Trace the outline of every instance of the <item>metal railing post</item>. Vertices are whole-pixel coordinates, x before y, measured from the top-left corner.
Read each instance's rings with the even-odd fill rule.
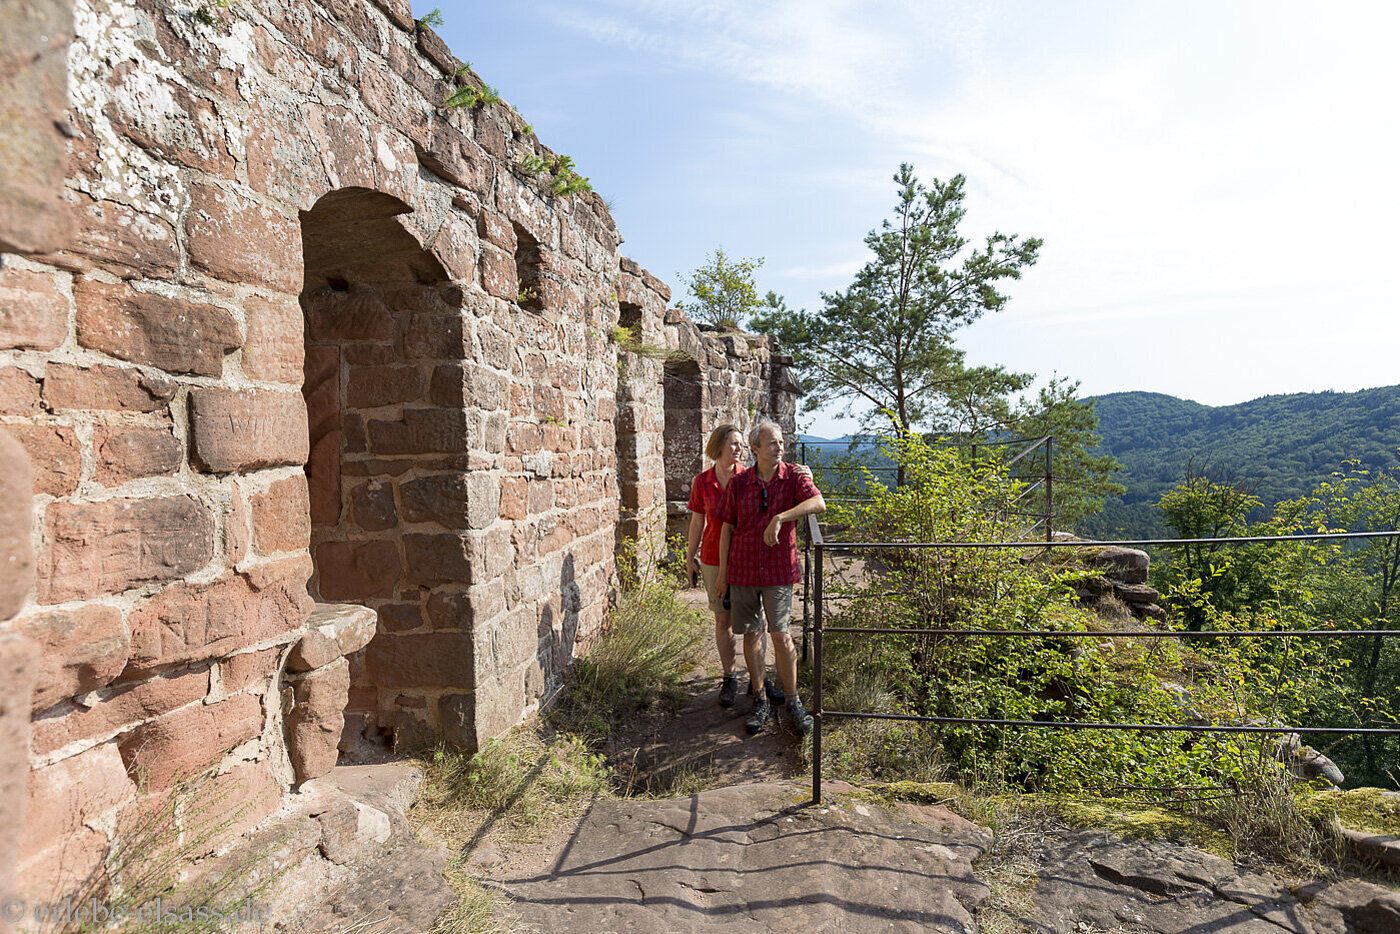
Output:
[[[823,663],[822,640],[823,612],[823,546],[819,540],[815,545],[815,561],[813,630],[813,707],[814,729],[812,735],[812,795],[814,804],[821,804],[823,705]]]
[[[811,563],[811,534],[807,523],[802,523],[803,547],[803,590],[801,663],[806,664],[809,659],[809,643],[810,623],[809,612],[812,568]]]
[[[1052,463],[1054,436],[1047,436],[1046,441],[1045,470],[1045,538],[1047,542],[1053,540],[1053,529],[1052,525],[1053,509],[1052,487],[1053,483],[1053,474]]]

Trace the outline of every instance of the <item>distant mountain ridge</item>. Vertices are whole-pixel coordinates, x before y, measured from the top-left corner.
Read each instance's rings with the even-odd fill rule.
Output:
[[[1110,498],[1101,514],[1084,522],[1082,531],[1095,535],[1154,536],[1164,532],[1154,506],[1162,494],[1184,479],[1188,469],[1248,485],[1267,506],[1305,494],[1350,458],[1372,468],[1393,464],[1400,441],[1400,385],[1344,393],[1331,391],[1267,396],[1230,406],[1210,406],[1160,393],[1124,392],[1090,397],[1099,419],[1100,451],[1114,455],[1126,468],[1117,478],[1127,489],[1123,496]]]

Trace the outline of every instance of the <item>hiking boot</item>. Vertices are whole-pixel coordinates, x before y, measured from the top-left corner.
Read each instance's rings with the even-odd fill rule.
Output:
[[[777,706],[782,705],[786,700],[786,696],[784,691],[780,684],[769,678],[765,678],[764,687],[766,696],[770,704]]]
[[[719,694],[719,705],[726,708],[732,708],[736,702],[738,679],[733,673],[724,675],[721,688]]]
[[[812,715],[808,713],[799,697],[795,695],[787,703],[788,713],[792,721],[793,726],[799,734],[805,735],[812,730],[814,721]]]
[[[746,721],[746,729],[749,734],[756,734],[764,730],[772,714],[772,708],[765,697],[756,700],[751,716]]]

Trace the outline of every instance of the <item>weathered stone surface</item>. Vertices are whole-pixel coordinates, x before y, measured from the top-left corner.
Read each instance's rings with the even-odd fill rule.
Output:
[[[28,456],[23,446],[4,429],[0,427],[0,621],[6,620],[19,611],[34,583],[35,568],[31,542],[32,520],[32,473]]]
[[[350,681],[348,663],[342,658],[308,673],[293,682],[293,707],[286,720],[288,751],[299,781],[306,781],[323,775],[335,765],[338,753],[337,747],[344,724],[343,714],[347,701]]]
[[[7,426],[10,434],[24,446],[32,469],[34,492],[59,497],[67,496],[77,489],[81,473],[81,455],[76,435],[71,427],[51,424],[20,424]]]
[[[343,654],[334,638],[315,630],[310,630],[294,645],[288,656],[286,667],[290,672],[306,672],[323,667],[341,658]]]
[[[310,571],[307,556],[300,555],[251,567],[239,574],[228,574],[209,584],[176,583],[137,606],[129,615],[132,642],[129,673],[148,671],[225,655],[264,640],[278,638],[301,628],[314,605],[304,586]]]
[[[1127,584],[1146,584],[1149,570],[1149,556],[1144,551],[1118,546],[1094,546],[1075,550],[1080,552],[1084,563],[1099,570],[1112,579]]]
[[[394,323],[392,314],[379,295],[372,291],[357,289],[345,291],[328,288],[322,288],[302,294],[301,302],[305,315],[307,336],[313,342],[354,341],[392,341],[394,334]]]
[[[381,634],[370,643],[366,651],[366,663],[375,684],[383,688],[443,687],[472,688],[474,683],[472,635],[468,633],[409,633],[405,634]]]
[[[464,448],[466,440],[466,415],[462,410],[439,409],[410,409],[404,411],[400,420],[394,421],[371,420],[368,424],[369,449],[374,453],[387,455],[437,453],[456,453]]]
[[[8,264],[0,268],[0,348],[52,350],[62,343],[68,332],[69,302],[58,289],[51,275],[18,269]]]
[[[96,868],[105,852],[106,837],[92,833],[85,825],[120,806],[135,795],[136,789],[114,744],[107,743],[35,772],[31,777],[20,852],[21,891],[31,897],[49,898],[64,894]]]
[[[368,408],[414,401],[422,396],[423,386],[422,375],[417,367],[393,366],[372,366],[351,368],[346,393],[346,405],[356,408]]]
[[[429,586],[445,583],[470,583],[471,577],[467,543],[460,535],[448,534],[405,534],[403,538],[409,582]]]
[[[154,412],[165,408],[173,397],[177,388],[175,381],[162,375],[148,375],[137,369],[98,365],[86,369],[64,364],[50,364],[46,370],[43,385],[43,400],[54,410],[96,410],[142,412]]]
[[[416,478],[403,482],[400,486],[404,518],[411,522],[436,522],[448,529],[462,529],[468,526],[469,509],[467,476],[460,474],[450,474]]]
[[[272,299],[250,295],[244,304],[247,326],[247,339],[242,352],[243,372],[255,379],[300,385],[303,378],[304,351],[303,346],[304,317],[299,302],[290,296],[282,296]]]
[[[235,654],[220,661],[220,679],[225,691],[233,693],[262,682],[276,670],[282,650],[279,646],[265,649]]]
[[[183,445],[166,429],[136,426],[132,427],[103,427],[95,430],[93,440],[97,461],[94,479],[105,486],[116,486],[136,478],[173,474],[179,468],[183,458]]]
[[[302,285],[302,241],[300,228],[296,222],[243,194],[206,184],[196,184],[191,191],[191,204],[186,224],[191,264],[227,282],[261,284],[283,293],[296,294]]]
[[[102,702],[90,708],[63,702],[34,720],[32,739],[34,755],[47,755],[70,743],[112,736],[119,730],[186,705],[204,697],[209,689],[209,674],[207,669],[196,668],[179,670],[136,683],[116,686]]]
[[[274,482],[266,491],[251,496],[251,509],[254,537],[258,548],[265,554],[306,549],[310,540],[311,507],[307,482],[305,475],[297,475]]]
[[[191,302],[81,277],[74,281],[74,295],[77,308],[77,336],[80,344],[124,360],[156,366],[169,372],[211,376],[221,376],[224,356],[238,348],[242,341],[235,321],[228,311],[210,304]]]
[[[38,670],[39,650],[35,644],[15,633],[0,634],[0,891],[17,892],[14,870],[24,824],[27,798],[26,785],[29,769],[31,692]]]
[[[192,777],[214,763],[235,746],[257,735],[262,729],[263,713],[260,698],[242,692],[217,703],[184,708],[139,726],[121,739],[119,748],[128,773],[143,778],[148,787],[157,790],[168,787],[182,777]]]
[[[328,602],[361,600],[392,596],[403,574],[398,545],[392,541],[353,541],[349,542],[325,542],[316,547],[316,566],[319,573],[319,591],[321,599]]]
[[[204,566],[212,558],[214,526],[209,510],[191,497],[177,496],[138,500],[118,499],[82,504],[51,503],[45,511],[45,547],[41,557],[38,596],[42,604],[123,592],[145,582],[176,580]]]
[[[211,387],[199,387],[190,390],[192,442],[192,460],[203,470],[219,473],[282,465],[300,465],[306,462],[310,452],[309,432],[306,403],[300,394],[262,390],[239,390]]]
[[[735,786],[662,801],[598,800],[588,812],[567,849],[547,871],[524,878],[495,878],[509,893],[522,923],[547,929],[634,930],[699,930],[744,919],[743,929],[785,931],[881,930],[963,932],[977,929],[972,913],[990,897],[987,887],[973,877],[972,862],[988,848],[988,835],[943,811],[949,821],[927,811],[921,820],[855,800],[835,800],[820,808],[800,807],[800,786],[770,783]]]
[[[1145,604],[1158,602],[1161,595],[1159,591],[1145,584],[1125,584],[1113,583],[1113,593],[1128,604]]]
[[[382,531],[396,526],[400,519],[395,505],[393,484],[373,479],[356,485],[352,490],[350,496],[353,519],[360,528],[369,531]]]
[[[174,226],[166,220],[115,201],[98,200],[79,194],[73,212],[78,225],[64,252],[85,257],[94,264],[124,278],[164,278],[173,274],[179,262],[179,250]]]
[[[42,648],[42,658],[32,700],[34,710],[43,710],[64,699],[103,687],[113,681],[125,667],[130,649],[130,636],[119,610],[114,607],[94,604],[71,610],[54,610],[25,617],[17,623],[17,630]]]
[[[39,413],[40,382],[23,369],[15,367],[0,368],[0,415],[34,416]]]
[[[67,163],[66,140],[58,128],[68,107],[67,52],[74,28],[71,4],[57,0],[30,0],[7,9],[4,44],[0,48],[0,74],[5,75],[6,103],[0,114],[0,138],[6,141],[0,152],[0,250],[24,252],[42,252],[60,247],[70,234],[70,217],[61,196]]]

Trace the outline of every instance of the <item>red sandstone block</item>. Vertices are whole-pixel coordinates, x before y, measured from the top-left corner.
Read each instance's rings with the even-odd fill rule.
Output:
[[[184,708],[142,725],[121,739],[119,748],[128,773],[155,790],[166,788],[182,778],[190,778],[216,762],[233,747],[260,734],[263,722],[263,709],[259,698],[249,694],[236,694],[226,700],[213,704]]]
[[[540,451],[543,446],[543,432],[540,425],[530,422],[514,421],[509,426],[506,440],[508,452],[514,454],[528,454]]]
[[[220,377],[224,357],[243,343],[232,315],[222,308],[138,291],[124,284],[112,285],[81,277],[74,281],[74,295],[77,308],[77,336],[79,344],[131,362],[150,364],[170,372]]]
[[[408,409],[403,412],[402,419],[397,421],[373,420],[368,421],[368,436],[370,450],[377,454],[457,453],[463,450],[466,442],[466,413],[460,410],[446,409]]]
[[[481,286],[488,294],[514,303],[520,292],[520,285],[515,260],[512,255],[501,250],[483,245],[480,258]]]
[[[467,543],[460,535],[447,534],[411,534],[403,536],[407,570],[406,583],[432,586],[445,583],[469,583],[471,577]]]
[[[277,668],[282,650],[280,646],[266,649],[233,655],[219,662],[221,683],[226,692],[235,693],[248,687],[265,682]]]
[[[417,158],[424,168],[457,186],[478,193],[484,193],[491,168],[489,156],[478,145],[447,120],[437,117],[431,122],[428,144],[416,147]]]
[[[212,557],[214,525],[209,511],[190,496],[178,496],[139,500],[119,499],[83,504],[51,503],[46,510],[44,528],[45,545],[40,562],[39,603],[54,603],[122,592],[141,583],[179,579],[206,565]]]
[[[190,261],[194,266],[228,282],[261,284],[284,293],[297,293],[301,290],[303,270],[301,230],[299,223],[244,195],[206,184],[195,184],[191,191],[191,204],[186,223]]]
[[[38,380],[25,371],[14,367],[0,368],[0,415],[32,416],[39,412],[40,385]]]
[[[362,529],[369,531],[383,531],[398,525],[399,518],[394,498],[394,485],[377,479],[373,479],[355,485],[350,494],[352,513],[355,523]]]
[[[344,725],[344,712],[348,699],[350,680],[348,662],[338,657],[333,663],[310,672],[293,682],[293,707],[286,720],[289,755],[299,781],[303,782],[323,775],[335,765],[338,754],[338,744]]]
[[[304,317],[300,305],[292,296],[280,296],[270,299],[251,295],[244,303],[247,326],[247,340],[242,351],[242,363],[245,374],[255,379],[301,385],[305,355],[303,348]]]
[[[341,431],[332,431],[317,439],[309,456],[306,469],[309,485],[310,513],[312,523],[318,525],[334,525],[338,523],[341,512],[341,472],[340,461]]]
[[[313,606],[304,586],[307,574],[306,557],[300,556],[260,565],[236,575],[227,575],[209,584],[176,583],[150,598],[130,612],[131,646],[128,675],[226,655],[265,639],[274,638],[302,627]]]
[[[327,601],[354,601],[382,597],[392,597],[403,574],[398,545],[392,541],[354,541],[350,542],[324,542],[316,548],[316,565],[319,575],[319,591],[321,599]]]
[[[177,388],[175,381],[162,375],[147,375],[136,369],[99,365],[87,369],[64,364],[50,363],[46,369],[43,385],[43,399],[53,410],[95,410],[152,412],[164,409],[173,397]]]
[[[115,201],[97,200],[80,193],[74,210],[78,223],[74,235],[63,251],[87,258],[96,265],[126,279],[139,278],[166,279],[172,276],[178,265],[178,245],[173,225],[159,216],[139,211]]]
[[[468,527],[469,511],[467,477],[460,473],[413,478],[400,483],[400,492],[404,518],[411,522],[436,522],[448,529],[460,529]]]
[[[77,490],[81,472],[81,457],[78,440],[72,428],[49,424],[17,424],[6,427],[12,436],[23,445],[32,466],[34,493],[63,497]]]
[[[388,341],[394,338],[394,318],[387,305],[374,291],[357,289],[341,291],[326,287],[308,292],[301,300],[305,313],[307,337],[311,342],[328,343],[346,341]]]
[[[431,247],[432,254],[437,258],[452,280],[471,284],[476,279],[477,241],[474,222],[461,211],[453,210],[448,212]]]
[[[10,267],[0,269],[0,348],[51,350],[63,342],[68,330],[68,301],[59,291],[50,275]]]
[[[414,26],[414,20],[409,0],[373,0],[374,4],[387,15],[390,21],[403,30],[411,30]]]
[[[100,427],[94,430],[93,442],[98,461],[94,479],[105,486],[117,486],[135,478],[173,474],[179,467],[183,458],[183,446],[167,429],[135,426],[131,427]]]
[[[258,548],[265,554],[305,550],[309,546],[311,517],[309,492],[305,475],[297,475],[274,482],[265,492],[252,495],[251,509],[253,533]]]
[[[35,711],[45,709],[65,699],[103,687],[113,681],[125,667],[130,649],[130,635],[118,609],[102,605],[89,605],[73,610],[44,612],[23,618],[16,623],[16,629],[42,647],[39,676],[34,688],[32,707]]]
[[[369,366],[350,368],[345,403],[352,408],[369,408],[415,401],[423,394],[423,376],[416,366]]]
[[[528,513],[528,482],[525,478],[515,477],[501,479],[500,517],[506,519],[523,519]]]
[[[471,688],[474,684],[473,646],[471,633],[443,632],[381,634],[367,648],[366,661],[373,680],[380,688],[424,688],[447,687]]]
[[[229,510],[225,525],[227,559],[230,566],[236,566],[243,561],[246,556],[251,534],[251,519],[249,507],[240,487],[237,483],[231,483]]]
[[[212,472],[227,472],[281,465],[301,465],[307,461],[310,443],[306,404],[300,393],[286,393],[267,390],[236,390],[214,387],[201,387],[190,390],[192,440],[193,444],[192,459],[202,469]]]
[[[490,211],[483,211],[478,218],[478,232],[481,238],[499,247],[509,254],[513,255],[517,247],[517,239],[513,225],[505,215]]]
[[[19,854],[20,895],[36,900],[49,901],[75,890],[90,872],[98,870],[106,850],[106,837],[85,826],[134,797],[137,789],[123,768],[122,761],[114,744],[105,744],[32,773]]]
[[[120,729],[189,704],[205,696],[209,687],[208,669],[195,668],[182,670],[138,683],[120,686],[96,706],[89,708],[64,703],[58,706],[49,715],[33,721],[32,744],[34,756],[44,756],[70,743],[114,734]]]
[[[408,359],[461,360],[471,355],[470,322],[465,320],[458,314],[415,314],[410,317],[404,340],[404,354]]]

